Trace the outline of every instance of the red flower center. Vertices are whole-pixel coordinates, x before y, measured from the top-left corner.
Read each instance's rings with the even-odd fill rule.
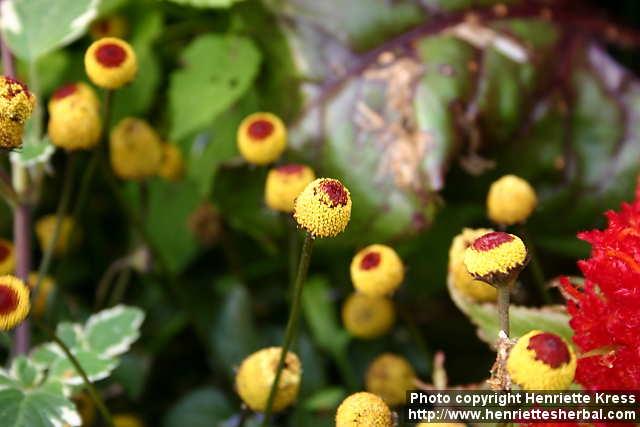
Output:
[[[11,252],[11,250],[8,246],[3,243],[0,243],[0,262],[2,262],[7,259]]]
[[[345,188],[339,181],[335,180],[324,180],[320,185],[320,189],[328,196],[334,206],[339,205],[343,206],[347,204],[348,200],[348,196],[347,192]]]
[[[274,130],[274,126],[269,120],[259,119],[254,121],[249,125],[248,129],[248,133],[251,138],[256,140],[260,140],[264,139],[268,137],[272,134]]]
[[[6,315],[12,313],[18,306],[18,296],[16,291],[12,287],[5,285],[0,284],[0,315]]]
[[[290,175],[298,174],[302,172],[304,168],[304,165],[298,164],[286,164],[288,165],[283,165],[278,167],[277,170],[278,172],[283,174]]]
[[[5,76],[4,77],[6,81],[9,86],[9,88],[4,98],[10,99],[23,92],[29,94],[28,88],[25,84],[11,77]],[[13,87],[17,84],[18,88]]]
[[[381,257],[379,252],[368,252],[362,259],[360,263],[361,270],[369,270],[377,267],[380,263]]]
[[[543,362],[553,368],[557,368],[560,366],[569,362],[571,358],[568,348],[562,339],[555,334],[547,333],[541,333],[530,338],[530,342],[527,349],[532,350],[536,353],[536,359]]]
[[[77,90],[77,86],[75,83],[71,83],[61,87],[56,90],[52,96],[52,98],[57,100],[62,99],[76,92]]]
[[[95,57],[98,62],[102,65],[108,68],[112,68],[120,66],[127,58],[127,54],[124,48],[117,44],[113,43],[106,43],[99,46],[95,52]]]
[[[513,236],[507,233],[501,232],[492,232],[482,236],[474,241],[473,248],[479,251],[488,251],[497,247],[504,243],[514,240]]]

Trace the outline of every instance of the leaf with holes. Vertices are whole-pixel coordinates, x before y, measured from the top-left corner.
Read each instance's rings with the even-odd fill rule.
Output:
[[[173,73],[170,79],[169,95],[172,126],[171,137],[177,140],[210,126],[214,119],[243,95],[256,77],[261,59],[260,53],[250,39],[236,36],[205,35],[197,38],[186,48],[182,56],[183,68]]]

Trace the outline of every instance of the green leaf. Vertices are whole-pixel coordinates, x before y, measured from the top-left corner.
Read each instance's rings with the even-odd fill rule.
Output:
[[[146,224],[150,235],[170,269],[175,272],[179,272],[183,270],[197,253],[199,246],[194,236],[188,228],[188,219],[190,215],[197,207],[202,200],[196,184],[187,180],[174,183],[156,179],[149,183],[149,212]]]
[[[42,371],[30,360],[23,356],[17,356],[12,362],[10,373],[12,377],[16,379],[20,385],[26,388],[32,387],[38,383],[42,377]]]
[[[233,281],[223,297],[218,310],[218,316],[211,330],[211,341],[215,357],[222,365],[226,374],[232,378],[234,370],[247,355],[256,350],[257,344],[257,338],[255,328],[251,314],[252,310],[250,296],[245,286],[240,283]]]
[[[540,330],[557,334],[569,342],[572,342],[573,331],[569,325],[569,318],[564,306],[550,306],[539,308],[534,308],[510,305],[510,338],[517,338],[533,330]],[[478,336],[492,347],[495,343],[500,329],[497,307],[496,303],[477,303],[464,296],[453,286],[449,279],[448,287],[450,295],[457,307],[467,315],[471,321],[478,329]]]
[[[38,140],[26,139],[20,151],[14,151],[10,153],[10,158],[12,163],[21,165],[25,167],[29,167],[41,164],[47,163],[55,151],[55,148],[47,136]]]
[[[118,306],[105,310],[93,315],[87,320],[84,333],[90,350],[105,357],[113,357],[124,353],[129,350],[131,344],[139,338],[139,330],[144,318],[144,313],[138,308],[119,305]]]
[[[257,74],[260,62],[260,53],[250,39],[236,36],[225,36],[209,34],[198,37],[186,48],[182,56],[183,69],[173,72],[170,81],[169,97],[172,125],[171,138],[178,140],[205,128],[212,124],[213,120],[242,96],[250,86]]]
[[[60,47],[65,46],[84,34],[88,26],[97,13],[98,0],[7,0],[2,3],[1,14],[2,33],[14,54],[22,59],[33,62],[43,55]]]
[[[310,411],[327,411],[332,410],[337,407],[346,396],[348,391],[341,387],[330,387],[318,391],[303,401],[301,406]]]
[[[91,351],[78,349],[80,350],[72,350],[72,352],[87,375],[91,382],[95,382],[108,377],[113,370],[117,367],[118,363],[115,359],[104,357],[97,353]],[[72,385],[79,385],[83,383],[83,379],[66,356],[56,359],[50,367],[49,378],[53,378],[58,379],[65,384]]]
[[[167,0],[178,4],[191,6],[201,8],[228,8],[235,4],[244,0]]]
[[[304,291],[302,295],[302,301],[304,314],[316,343],[330,353],[335,357],[344,357],[350,340],[349,334],[339,325],[335,301],[331,300],[330,293],[331,289],[327,280],[319,277],[315,277],[308,280],[304,287]]]
[[[4,373],[0,370],[0,419],[3,427],[59,427],[65,423],[71,426],[81,426],[81,419],[73,403],[65,396],[63,386],[58,382],[48,382],[37,388],[20,388]]]
[[[181,427],[185,426],[194,427],[209,427],[217,425],[234,414],[234,408],[220,391],[212,387],[208,387],[193,391],[175,404],[169,411],[165,418],[163,425],[165,427]]]

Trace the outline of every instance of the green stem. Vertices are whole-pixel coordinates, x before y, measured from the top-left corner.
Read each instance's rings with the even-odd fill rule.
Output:
[[[126,268],[120,272],[116,280],[109,304],[110,306],[114,306],[119,303],[123,300],[131,277],[132,272],[130,268]]]
[[[105,421],[109,427],[114,427],[112,417],[104,402],[93,384],[77,359],[72,353],[67,345],[57,336],[55,332],[45,325],[39,322],[37,324],[61,349],[80,375],[89,394]]]
[[[73,185],[73,180],[75,161],[76,156],[72,153],[68,158],[66,168],[64,181],[56,213],[56,219],[53,232],[45,248],[43,256],[38,269],[38,276],[34,288],[34,292],[38,292],[39,287],[49,270],[50,266],[61,232],[63,221],[67,214],[69,207]]]
[[[264,414],[264,418],[262,423],[262,427],[268,426],[273,404],[278,387],[281,375],[284,368],[286,356],[295,336],[300,315],[301,300],[303,285],[306,279],[312,251],[314,238],[307,232],[303,245],[294,289],[294,295],[290,313],[285,332],[284,340],[273,383],[271,387]]]
[[[292,217],[285,217],[288,231],[288,250],[289,272],[289,293],[288,291],[289,298],[293,298],[294,292],[298,260],[299,247],[298,242],[298,232],[296,224]]]
[[[545,282],[545,278],[534,243],[529,237],[526,227],[523,225],[518,229],[526,244],[530,261],[529,265],[533,280],[544,303],[547,304],[551,304],[552,300]]]
[[[100,279],[96,288],[96,299],[94,307],[96,311],[102,307],[108,293],[110,285],[118,274],[121,271],[128,266],[129,258],[120,258],[110,264]]]
[[[510,299],[510,285],[507,283],[497,284],[498,298],[498,308],[500,328],[508,337],[510,333],[509,311]]]

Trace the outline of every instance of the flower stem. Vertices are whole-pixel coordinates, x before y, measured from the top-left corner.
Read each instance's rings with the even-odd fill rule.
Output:
[[[61,232],[63,222],[69,208],[73,184],[74,167],[76,158],[74,154],[70,154],[68,158],[66,168],[64,181],[56,212],[56,220],[53,232],[47,244],[41,261],[39,266],[37,279],[33,289],[37,293],[42,282],[49,270],[50,266]]]
[[[39,322],[37,324],[60,348],[82,378],[85,386],[91,397],[106,423],[110,427],[114,426],[111,414],[110,413],[95,387],[91,382],[86,373],[77,359],[72,353],[67,345],[57,335],[54,331],[47,326]]]
[[[299,248],[297,227],[295,222],[292,217],[288,216],[286,219],[286,226],[288,233],[288,247],[289,281],[289,298],[292,299],[294,295],[294,291],[298,261]]]
[[[510,299],[510,286],[507,282],[502,284],[498,284],[497,288],[498,294],[498,310],[499,316],[500,328],[506,335],[508,337],[510,333],[509,311]]]
[[[273,383],[271,387],[264,414],[264,418],[262,423],[262,427],[268,426],[273,404],[278,387],[281,375],[284,368],[286,356],[295,336],[300,315],[301,300],[303,285],[306,280],[309,265],[311,257],[314,238],[307,232],[303,245],[297,275],[295,282],[293,299],[290,313],[285,332],[284,340]]]

